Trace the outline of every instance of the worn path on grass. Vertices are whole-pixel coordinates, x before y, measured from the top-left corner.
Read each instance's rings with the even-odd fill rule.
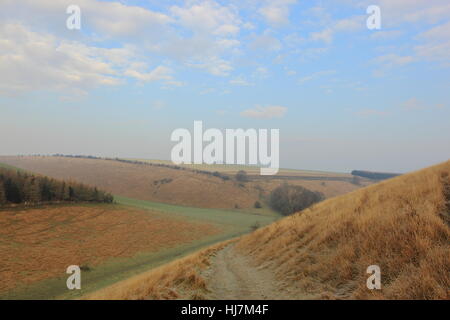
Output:
[[[270,271],[253,265],[250,257],[244,255],[235,249],[233,244],[232,244],[217,252],[215,256],[211,258],[211,267],[204,273],[208,289],[207,299],[220,300],[236,300],[289,299],[279,292],[283,286],[274,276]]]

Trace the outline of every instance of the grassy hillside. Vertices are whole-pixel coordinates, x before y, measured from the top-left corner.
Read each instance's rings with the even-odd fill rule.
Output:
[[[160,212],[116,205],[54,205],[31,208],[8,208],[0,211],[0,253],[2,269],[0,267],[0,298],[50,298],[55,296],[81,292],[69,292],[64,284],[67,277],[65,273],[66,267],[72,264],[89,267],[90,271],[83,273],[83,291],[86,292],[99,285],[112,282],[126,272],[130,275],[141,267],[149,268],[151,264],[180,254],[188,246],[196,246],[215,237],[221,236],[222,228],[217,224],[195,221],[173,216],[168,216]]]
[[[443,164],[392,179],[324,202],[258,230],[237,240],[235,246],[238,251],[251,259],[255,270],[268,269],[282,284],[279,294],[294,299],[449,299],[450,277],[450,161]],[[221,249],[219,245],[124,282],[96,293],[87,298],[131,299],[154,298],[169,299],[179,297],[200,297],[209,290],[208,284],[201,275],[203,270],[210,268],[212,256]],[[366,286],[367,275],[366,270],[369,265],[380,265],[382,290],[368,290]]]
[[[110,160],[58,157],[45,157],[0,157],[0,162],[59,179],[72,179],[90,185],[94,185],[115,195],[154,202],[159,202],[192,207],[234,209],[252,208],[257,200],[264,203],[271,191],[286,181],[290,184],[300,185],[309,189],[323,193],[327,198],[343,194],[354,190],[371,182],[363,179],[354,184],[351,175],[294,171],[287,170],[278,176],[268,177],[263,178],[258,175],[250,175],[250,181],[243,183],[234,180],[233,172],[229,172],[231,179],[226,181],[219,177],[194,172],[193,170],[178,170],[166,167],[127,163]],[[215,170],[222,166],[214,166]]]
[[[0,209],[0,261],[3,267],[0,271],[0,276],[3,280],[0,286],[0,299],[35,299],[74,298],[166,263],[207,246],[250,232],[256,226],[265,226],[279,217],[269,211],[264,214],[214,209],[202,209],[151,202],[121,197],[115,199],[117,205],[95,205],[91,204],[36,206],[32,208],[17,207]],[[66,276],[65,268],[72,264],[89,267],[89,271],[82,273],[82,291],[67,291],[65,284]]]
[[[357,298],[420,299],[449,298],[450,278],[450,228],[448,222],[450,211],[449,185],[450,161],[444,164],[400,177],[318,204],[313,207],[245,237],[239,241],[237,247],[274,272],[280,279],[296,285],[290,287],[293,295],[328,298]],[[371,265],[380,265],[382,277],[382,290],[369,291],[366,286],[366,268]]]

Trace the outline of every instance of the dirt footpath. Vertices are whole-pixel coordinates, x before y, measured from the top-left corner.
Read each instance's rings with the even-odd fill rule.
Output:
[[[280,295],[281,284],[276,281],[273,275],[270,271],[253,266],[250,262],[250,258],[241,254],[235,249],[233,245],[229,245],[217,253],[211,260],[211,266],[204,274],[209,292],[206,296],[207,299],[224,300],[251,300],[274,299],[286,299],[287,297]]]

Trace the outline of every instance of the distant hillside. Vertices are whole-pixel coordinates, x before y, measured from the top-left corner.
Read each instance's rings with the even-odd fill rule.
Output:
[[[400,175],[401,174],[391,173],[387,173],[375,172],[367,171],[355,170],[351,172],[352,175],[366,178],[376,180],[383,180],[392,178]]]
[[[0,168],[0,206],[4,206],[10,204],[34,204],[58,202],[98,202],[111,203],[113,199],[112,195],[94,188],[78,183],[72,182],[60,181],[43,176],[26,173],[27,172],[4,168]]]
[[[252,175],[248,181],[238,181],[234,172],[216,172],[220,167],[214,167],[215,171],[209,171],[207,165],[200,168],[181,168],[165,163],[145,163],[144,161],[113,159],[101,159],[93,157],[71,156],[1,156],[0,162],[59,179],[68,179],[95,186],[113,194],[136,199],[194,207],[207,208],[242,209],[254,209],[255,204],[258,200],[266,209],[270,192],[287,181],[289,184],[302,186],[310,190],[323,193],[327,198],[346,193],[368,184],[370,180],[361,178],[358,184],[353,183],[351,175],[324,173],[302,173],[299,177],[296,172],[290,173],[286,171],[281,177],[275,176],[265,178],[258,175]]]

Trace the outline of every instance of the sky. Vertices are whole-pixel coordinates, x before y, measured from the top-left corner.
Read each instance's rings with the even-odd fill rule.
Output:
[[[194,120],[202,120],[204,128],[233,129],[280,129],[280,167],[343,172],[358,169],[392,172],[408,172],[450,159],[450,2],[446,0],[331,0],[327,1],[301,0],[234,0],[224,1],[202,0],[170,1],[143,0],[115,1],[83,0],[0,0],[0,154],[78,154],[113,157],[169,159],[173,144],[169,137],[176,128],[193,129]],[[381,11],[381,30],[367,29],[368,5],[378,5]],[[67,8],[75,4],[81,9],[81,29],[67,29]]]

